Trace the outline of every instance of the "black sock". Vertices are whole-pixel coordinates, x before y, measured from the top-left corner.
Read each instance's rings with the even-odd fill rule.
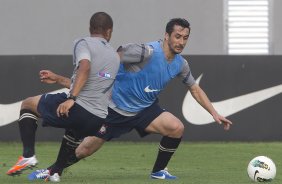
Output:
[[[164,136],[161,141],[159,145],[159,150],[158,155],[153,168],[152,173],[157,172],[164,169],[166,167],[172,156],[176,150],[181,141],[181,138],[173,138],[165,136]]]
[[[38,118],[36,114],[29,110],[23,109],[20,111],[20,115],[18,123],[19,125],[20,134],[23,145],[23,157],[27,157],[25,158],[32,157],[35,153],[35,135],[37,127],[37,120]]]
[[[75,150],[78,146],[80,144],[81,140],[76,138],[75,137],[72,131],[68,130],[66,130],[65,135],[64,135],[56,162],[54,164],[47,168],[48,169],[50,170],[50,174],[52,175],[55,173],[59,173],[57,174],[61,175],[64,169],[74,164],[80,160],[80,159],[77,158],[75,154]]]

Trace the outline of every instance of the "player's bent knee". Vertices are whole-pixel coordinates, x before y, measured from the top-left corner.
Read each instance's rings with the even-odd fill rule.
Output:
[[[180,123],[177,129],[178,136],[179,135],[181,135],[182,136],[184,132],[184,126],[181,122],[181,125]]]
[[[21,105],[21,109],[25,109],[30,110],[34,112],[37,112],[37,106],[40,99],[40,96],[36,96],[32,97],[29,97],[23,100]]]
[[[29,98],[27,98],[23,100],[21,105],[21,109],[31,109],[29,107],[31,106],[31,102],[32,100],[30,96]]]
[[[179,123],[177,128],[178,129],[176,130],[182,134],[184,133],[184,127],[183,123]]]
[[[182,137],[182,136],[184,132],[184,126],[182,122],[178,121],[174,123],[173,126],[171,133],[171,134],[170,136],[178,138]]]

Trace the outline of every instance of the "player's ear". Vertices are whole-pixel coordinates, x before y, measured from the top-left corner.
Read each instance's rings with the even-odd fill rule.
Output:
[[[167,33],[165,33],[165,40],[168,40],[169,38],[169,34]]]
[[[106,41],[110,41],[113,29],[112,31],[112,29],[108,29],[105,33],[105,38],[108,40]]]

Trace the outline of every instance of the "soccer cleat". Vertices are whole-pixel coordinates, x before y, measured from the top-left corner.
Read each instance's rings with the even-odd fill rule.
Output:
[[[24,156],[20,156],[16,164],[8,170],[6,174],[9,175],[13,176],[15,175],[19,175],[21,174],[23,170],[25,170],[29,168],[35,167],[38,163],[38,161],[35,156],[34,154],[34,156],[27,158],[22,157]]]
[[[58,182],[60,182],[60,177],[58,173],[53,173],[55,174],[51,175],[45,179],[45,181]]]
[[[40,179],[44,180],[50,176],[50,171],[47,169],[39,169],[41,170],[37,170],[28,175],[28,179],[31,180],[35,180]]]
[[[37,170],[28,175],[28,179],[31,180],[42,180],[54,182],[60,182],[60,177],[58,173],[54,173],[53,175],[50,175],[50,171],[47,169],[39,169],[41,170]]]
[[[172,180],[177,179],[177,177],[172,175],[166,170],[160,170],[160,171],[153,173],[151,173],[151,178],[153,179],[157,179]]]

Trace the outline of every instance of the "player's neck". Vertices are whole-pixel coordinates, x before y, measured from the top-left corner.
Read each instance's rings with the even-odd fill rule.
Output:
[[[91,34],[91,37],[96,37],[103,38],[107,40],[103,34]]]
[[[171,52],[170,48],[169,48],[168,44],[164,43],[166,42],[164,41],[162,46],[165,56],[168,61],[172,61],[174,59],[175,55],[175,53]]]

